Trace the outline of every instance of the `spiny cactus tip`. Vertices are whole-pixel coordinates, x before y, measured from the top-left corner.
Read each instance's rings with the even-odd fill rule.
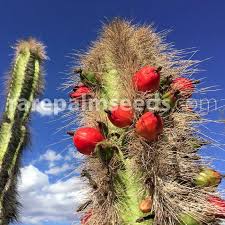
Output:
[[[18,41],[15,47],[14,47],[16,51],[16,55],[18,55],[20,53],[24,52],[28,50],[39,58],[39,59],[44,60],[48,59],[45,49],[47,47],[43,45],[44,44],[34,38],[30,37],[30,38]]]

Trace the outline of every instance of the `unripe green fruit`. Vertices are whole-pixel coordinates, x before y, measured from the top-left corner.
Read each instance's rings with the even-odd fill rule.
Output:
[[[179,220],[181,221],[180,224],[181,225],[200,225],[200,222],[199,222],[191,216],[187,214],[181,214]]]
[[[199,174],[195,179],[195,184],[198,186],[205,187],[212,186],[216,186],[220,184],[222,178],[220,173],[214,170],[208,168],[203,170],[199,173]]]
[[[162,96],[163,103],[164,102],[166,102],[172,109],[174,107],[177,99],[176,98],[173,93],[168,92],[166,93]]]

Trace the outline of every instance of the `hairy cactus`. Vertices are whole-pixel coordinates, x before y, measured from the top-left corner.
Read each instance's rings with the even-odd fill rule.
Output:
[[[219,224],[218,211],[208,200],[210,195],[216,195],[216,187],[221,180],[217,172],[210,172],[210,177],[204,173],[206,165],[201,161],[197,153],[200,147],[207,143],[198,134],[196,125],[202,121],[200,115],[184,104],[194,91],[198,81],[191,80],[190,76],[197,71],[196,66],[200,61],[184,60],[185,52],[176,50],[169,44],[164,42],[166,33],[156,33],[151,26],[137,26],[125,21],[117,19],[109,24],[105,25],[99,39],[94,43],[86,54],[81,55],[77,62],[81,68],[73,70],[80,75],[80,79],[75,75],[70,84],[75,86],[71,97],[74,104],[79,104],[80,110],[77,122],[87,129],[80,129],[76,132],[67,132],[72,136],[78,151],[87,155],[82,176],[88,179],[93,190],[89,201],[77,209],[83,213],[81,224],[92,225],[132,225],[137,224],[174,225],[184,224],[189,225],[211,224],[212,225]],[[123,100],[131,102],[131,108],[133,115],[120,110],[114,111],[112,105],[121,106]],[[146,103],[138,108],[133,106],[136,99],[142,100]],[[76,93],[81,86],[88,88],[88,92]],[[149,108],[147,104],[149,99],[155,103]],[[93,107],[84,110],[85,102]],[[102,102],[96,105],[96,99]],[[87,128],[95,128],[94,132]],[[152,79],[147,80],[148,74]],[[207,185],[198,185],[198,183]]]
[[[16,189],[17,177],[19,173],[19,168],[22,151],[28,143],[29,133],[28,125],[33,101],[43,90],[43,83],[42,62],[46,57],[44,47],[42,44],[33,39],[28,39],[30,40],[18,42],[15,48],[15,57],[12,64],[12,68],[7,78],[8,82],[6,104],[0,126],[0,202],[0,224],[5,225],[17,219],[18,213],[18,209],[20,205],[17,200],[17,194]]]

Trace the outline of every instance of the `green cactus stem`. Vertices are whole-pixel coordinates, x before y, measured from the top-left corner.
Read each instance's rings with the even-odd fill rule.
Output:
[[[119,214],[123,224],[134,224],[132,225],[139,224],[135,221],[139,218],[143,217],[144,215],[139,209],[139,204],[144,196],[140,195],[140,192],[145,193],[144,187],[140,182],[140,176],[139,172],[135,170],[134,163],[132,159],[126,159],[120,148],[119,150],[119,154],[117,154],[118,160],[123,163],[123,169],[118,171],[117,176],[115,180],[115,190],[118,196],[119,196],[117,206]],[[107,72],[103,74],[102,81],[103,79],[102,87],[103,85],[102,95],[101,99],[107,100],[109,106],[114,101],[118,102],[123,98],[121,93],[122,88],[119,74],[112,62],[113,60],[113,55],[111,61],[108,53],[106,58],[107,62]],[[116,127],[109,122],[109,133],[119,133],[122,135],[124,135],[126,131],[122,129]],[[122,139],[117,140],[117,145],[122,146]],[[143,225],[148,224],[143,221]]]
[[[28,142],[28,134],[29,136],[28,124],[33,101],[43,91],[43,83],[42,62],[46,59],[44,46],[33,38],[26,41],[21,41],[16,45],[15,50],[16,50],[14,62],[12,64],[12,68],[8,80],[9,84],[8,86],[6,103],[5,108],[0,126],[0,175],[1,179],[0,192],[0,224],[7,224],[17,219],[18,203],[16,197],[16,182],[19,171],[20,158],[23,150],[26,146]],[[9,199],[12,201],[5,201]]]

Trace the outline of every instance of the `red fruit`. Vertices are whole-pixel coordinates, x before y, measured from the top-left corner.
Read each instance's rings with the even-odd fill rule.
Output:
[[[185,78],[179,77],[181,78],[178,78],[174,79],[171,85],[171,88],[176,91],[179,91],[181,96],[184,97],[191,97],[192,93],[193,93],[194,89],[195,88],[192,80]]]
[[[87,224],[93,213],[92,210],[89,210],[84,216],[81,220],[81,225],[87,225]]]
[[[147,91],[152,93],[158,90],[159,89],[160,81],[160,72],[161,68],[158,68],[149,66],[145,66],[135,73],[132,79],[133,84],[136,90],[139,91],[145,92]]]
[[[85,128],[80,128],[76,131],[74,135],[73,140],[75,146],[79,152],[85,155],[91,155],[94,151],[97,144],[105,139],[101,132],[98,129],[89,127],[83,127]]]
[[[106,111],[107,114],[109,119],[112,123],[114,125],[117,127],[122,128],[128,127],[128,126],[132,125],[133,120],[134,116],[133,111],[130,107],[126,106],[114,106],[111,111],[107,110]]]
[[[82,85],[74,89],[74,92],[70,93],[70,98],[75,99],[81,98],[81,97],[90,93],[91,91],[92,90],[88,87],[84,85]]]
[[[223,218],[225,219],[225,200],[222,199],[218,197],[214,196],[209,196],[208,201],[216,208],[215,212],[216,210],[216,217]]]
[[[136,132],[141,136],[150,141],[156,141],[160,133],[162,133],[163,129],[163,121],[160,115],[155,114],[151,112],[148,112],[146,113],[140,117],[140,118],[137,122],[135,128]]]

